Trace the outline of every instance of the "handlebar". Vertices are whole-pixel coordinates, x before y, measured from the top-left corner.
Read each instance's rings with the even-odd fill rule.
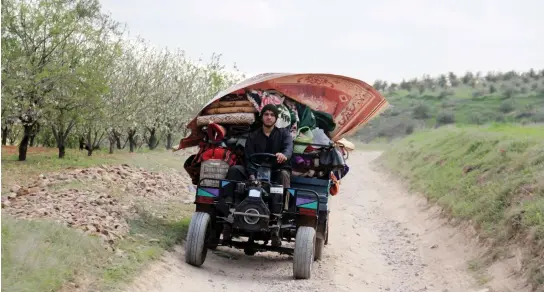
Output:
[[[253,164],[258,167],[266,167],[273,168],[278,166],[280,164],[277,162],[277,158],[275,154],[265,153],[255,153],[250,156],[250,162]],[[256,157],[263,157],[269,165],[264,165],[255,161]]]

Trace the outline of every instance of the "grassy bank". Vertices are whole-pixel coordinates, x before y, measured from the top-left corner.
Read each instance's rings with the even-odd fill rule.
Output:
[[[2,215],[2,291],[10,292],[53,291],[75,291],[77,287],[80,291],[116,291],[122,288],[124,284],[129,282],[151,261],[159,258],[165,250],[170,250],[175,244],[179,244],[187,231],[189,218],[179,221],[172,221],[156,218],[148,214],[141,214],[139,219],[130,221],[131,231],[127,237],[115,245],[116,251],[109,251],[104,248],[97,237],[84,234],[54,222],[43,220],[27,220],[17,219],[7,215]]]
[[[173,205],[169,202],[151,202],[143,200],[137,203],[137,216],[127,219],[131,231],[114,245],[115,250],[106,249],[97,236],[88,235],[50,220],[28,220],[16,218],[7,214],[2,214],[2,291],[115,291],[122,288],[124,283],[130,282],[146,265],[180,242],[185,237],[192,205]],[[16,155],[7,151],[2,151],[2,195],[6,195],[13,184],[23,185],[41,173],[60,172],[74,168],[82,168],[105,164],[127,164],[158,172],[183,171],[184,155],[178,155],[166,150],[146,151],[130,154],[124,151],[111,155],[104,152],[95,152],[91,158],[77,150],[69,150],[65,159],[57,159],[56,149],[40,149],[30,154],[27,162],[18,162]],[[78,189],[94,187],[90,185],[77,185]]]
[[[43,220],[37,221],[17,220],[10,216],[2,215],[2,291],[56,291],[68,281],[78,277],[80,272],[86,272],[85,277],[98,277],[97,267],[108,258],[108,253],[100,244],[98,238],[92,238],[64,226]]]
[[[381,159],[381,163],[410,182],[415,189],[423,193],[431,200],[441,205],[454,217],[472,221],[485,237],[492,239],[497,247],[504,247],[513,242],[520,243],[527,247],[528,252],[524,263],[530,278],[530,282],[535,286],[544,286],[544,126],[525,127],[519,126],[486,126],[484,127],[454,127],[416,133],[396,143]]]

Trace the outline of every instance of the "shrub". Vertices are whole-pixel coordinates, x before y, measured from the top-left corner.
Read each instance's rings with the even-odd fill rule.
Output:
[[[500,104],[499,109],[502,113],[508,113],[514,110],[515,108],[514,104],[512,100],[505,100]]]
[[[420,103],[414,107],[412,114],[413,117],[417,119],[426,119],[430,117],[430,108],[427,104],[423,103]]]
[[[455,123],[455,116],[453,112],[447,111],[443,111],[438,114],[436,119],[437,125],[437,126]]]
[[[502,96],[503,96],[504,99],[508,99],[513,97],[516,92],[514,88],[508,87],[506,87],[504,92]]]

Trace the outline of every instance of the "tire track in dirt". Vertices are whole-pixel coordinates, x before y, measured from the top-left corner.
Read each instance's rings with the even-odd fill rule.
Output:
[[[299,291],[396,291],[401,292],[435,291],[444,292],[491,291],[477,285],[476,281],[467,271],[467,262],[478,252],[476,244],[446,224],[435,209],[428,207],[422,197],[409,195],[397,182],[389,180],[387,175],[373,169],[371,162],[379,156],[380,152],[355,152],[349,159],[351,171],[341,185],[341,193],[333,199],[330,226],[329,244],[325,247],[323,260],[315,262],[310,280],[293,280],[292,275],[292,257],[266,252],[247,257],[242,251],[221,247],[215,252],[209,251],[206,261],[199,269],[184,263],[184,252],[182,247],[177,247],[176,251],[169,253],[143,273],[126,291],[170,292],[177,291],[259,291],[276,292]],[[502,271],[498,281],[489,283],[498,291],[524,291],[516,280],[510,279],[508,271]]]

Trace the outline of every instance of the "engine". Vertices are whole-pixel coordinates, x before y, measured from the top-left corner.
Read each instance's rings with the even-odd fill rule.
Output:
[[[251,232],[267,231],[269,228],[270,215],[271,213],[267,205],[262,198],[268,198],[268,194],[263,188],[254,187],[249,189],[248,195],[241,203],[236,206],[234,213],[234,218],[233,227]]]

